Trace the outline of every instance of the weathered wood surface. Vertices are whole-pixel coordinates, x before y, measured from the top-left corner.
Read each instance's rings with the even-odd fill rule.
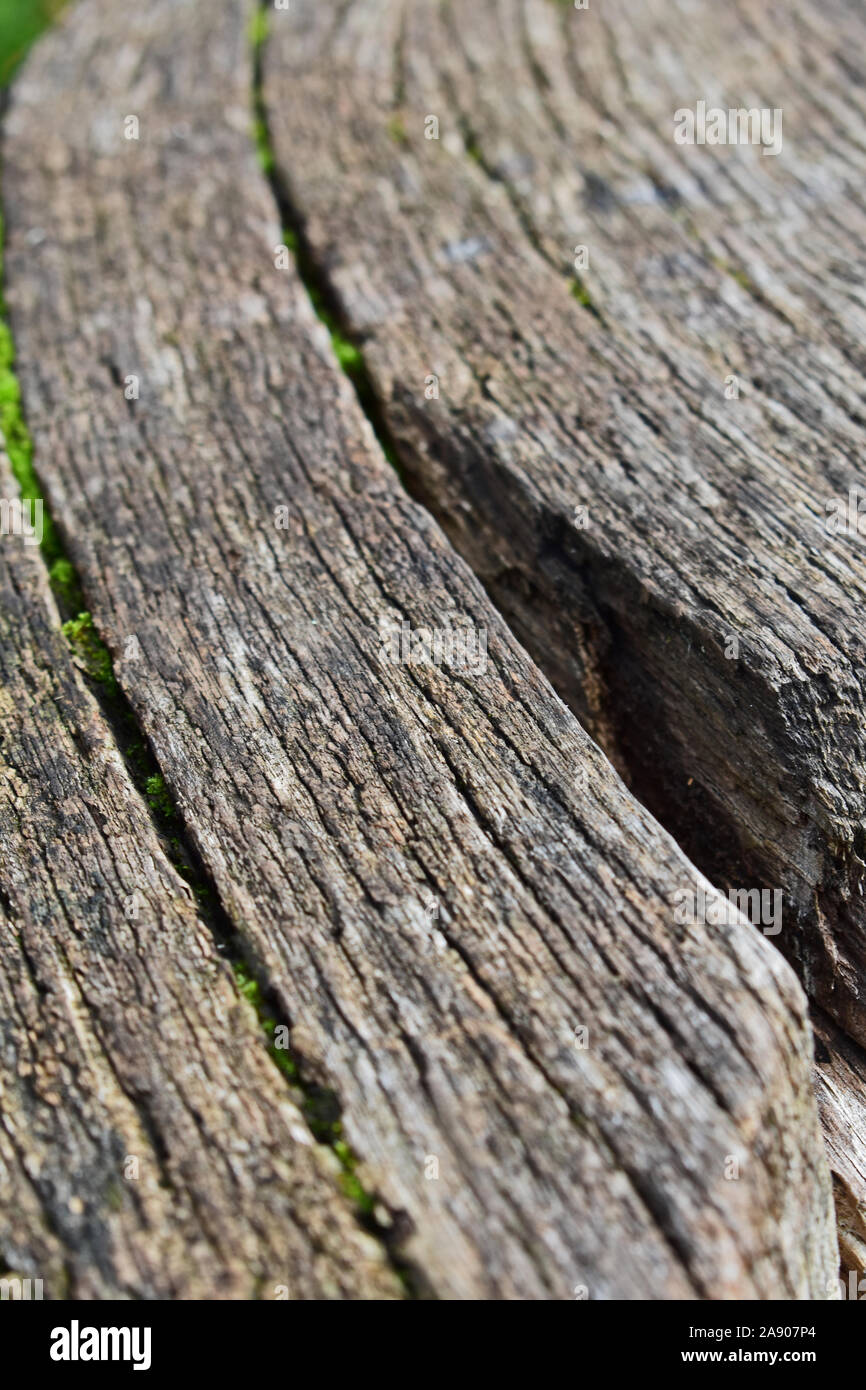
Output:
[[[866,1276],[866,1057],[860,1047],[845,1035],[827,1016],[816,1013],[813,1017],[816,1055],[816,1093],[833,1181],[841,1261],[846,1283],[845,1297],[851,1297],[850,1273]],[[866,1289],[866,1282],[855,1295],[861,1299]]]
[[[864,484],[862,304],[864,101],[850,58],[866,41],[863,7],[836,0],[819,12],[801,0],[726,5],[612,0],[583,11],[547,0],[447,0],[438,6],[367,0],[335,8],[301,0],[273,16],[264,61],[264,101],[281,178],[323,277],[363,349],[406,475],[484,582],[515,631],[643,798],[716,882],[785,889],[782,946],[815,998],[859,1041],[866,1044],[863,820],[866,753],[863,688],[866,579],[862,536],[827,533],[827,503]],[[675,144],[674,112],[702,97],[711,105],[783,108],[782,151]],[[579,244],[590,252],[577,302],[572,260]],[[739,377],[740,398],[725,399],[729,375]],[[424,398],[430,375],[438,376],[440,399]],[[439,119],[439,139],[425,139],[428,116]]]
[[[7,294],[39,472],[122,682],[226,909],[273,988],[308,1076],[335,1088],[367,1185],[380,1196],[421,1287],[452,1296],[570,1297],[579,1284],[593,1297],[824,1297],[836,1264],[826,1169],[809,1081],[811,1046],[800,988],[774,948],[741,919],[716,927],[676,925],[672,896],[698,882],[695,869],[629,793],[530,661],[430,518],[404,494],[378,446],[293,269],[275,270],[276,210],[250,146],[249,5],[159,1],[145,8],[82,0],[16,84],[4,132]],[[381,620],[432,628],[465,626],[488,633],[489,660],[483,672],[383,660]],[[123,119],[139,115],[141,140],[123,139]],[[127,376],[140,377],[140,400],[124,400]],[[275,529],[275,508],[289,506],[290,530]]]
[[[62,638],[39,553],[7,537],[0,548],[0,1043],[0,1274],[42,1280],[45,1298],[275,1298],[280,1285],[293,1297],[384,1297],[399,1294],[399,1284],[337,1186],[335,1156],[316,1145],[282,1077],[269,1059],[252,1009],[237,993],[231,973],[190,901],[190,890],[172,867],[92,695],[83,688]],[[0,456],[2,496],[16,495]]]

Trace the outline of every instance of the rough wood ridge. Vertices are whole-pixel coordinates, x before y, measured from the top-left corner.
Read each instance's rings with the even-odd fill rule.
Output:
[[[4,128],[7,298],[36,465],[115,668],[224,908],[292,1026],[292,1046],[307,1076],[336,1091],[346,1136],[419,1291],[458,1297],[823,1298],[835,1295],[836,1249],[827,1168],[809,1076],[813,1056],[802,988],[773,945],[736,913],[717,926],[677,921],[675,895],[712,888],[626,787],[524,650],[431,517],[402,490],[341,367],[291,258],[250,137],[252,5],[158,0],[146,8],[83,0],[42,46],[14,88]],[[549,319],[551,352],[582,351],[523,249],[506,284],[488,280],[487,299],[546,340],[527,295]],[[376,373],[386,350],[416,377],[427,302],[442,314],[447,352],[457,299],[447,275],[427,279],[414,331],[368,325]],[[477,451],[516,553],[539,510],[520,518],[510,476],[494,461],[510,437],[491,417],[484,450]],[[316,14],[369,26],[357,48],[375,68],[385,6],[297,7],[300,35],[315,31]],[[367,245],[393,260],[394,285],[412,283],[392,226],[393,247],[372,231],[355,269],[374,304],[379,274],[367,263]],[[406,661],[403,632],[466,640],[467,659]],[[463,176],[422,194],[463,236]],[[287,126],[273,137],[285,166],[292,138],[309,139],[309,123],[282,90]],[[95,908],[84,897],[54,929],[61,944],[93,930]],[[388,1268],[364,1247],[357,1292],[392,1289]],[[443,424],[439,462],[474,429],[472,410]],[[300,1221],[293,1176],[273,1188],[278,1209]],[[215,1080],[208,1114],[247,1087]],[[268,1162],[295,1153],[296,1141],[271,1136]],[[471,186],[480,219],[489,207],[486,177]],[[361,1235],[348,1238],[332,1280],[337,1282]],[[54,1252],[67,1260],[72,1235],[59,1228]],[[269,1242],[290,1235],[262,1211]],[[99,905],[112,931],[128,930],[104,900]],[[484,344],[480,300],[466,299]],[[320,141],[301,161],[333,158]],[[139,138],[125,139],[125,121],[139,119]]]

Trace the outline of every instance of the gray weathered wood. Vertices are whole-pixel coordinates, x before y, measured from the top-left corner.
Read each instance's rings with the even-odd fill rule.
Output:
[[[272,15],[263,94],[279,170],[320,270],[363,348],[405,471],[522,639],[647,804],[717,882],[785,890],[782,946],[813,995],[851,1034],[866,1044],[863,821],[866,748],[863,690],[866,581],[862,537],[826,532],[827,504],[863,482],[862,295],[849,267],[863,259],[863,101],[848,57],[866,38],[862,7],[833,0],[829,17],[804,3],[594,4],[586,12],[545,0],[451,0],[429,7],[379,0],[332,8],[302,0]],[[753,148],[676,145],[674,111],[698,100],[784,108],[782,155],[765,157]],[[576,299],[572,258],[586,244],[590,260]],[[729,375],[740,377],[741,397],[725,399]],[[426,399],[425,380],[438,376],[440,399]],[[439,119],[439,139],[425,139],[429,116]]]
[[[317,1145],[266,1049],[252,1009],[238,994],[228,968],[190,900],[190,890],[172,867],[92,696],[83,688],[63,639],[40,555],[16,536],[0,541],[0,1191],[0,1275],[42,1280],[44,1298],[276,1298],[281,1285],[290,1298],[396,1296],[400,1286],[373,1239],[362,1232],[336,1181],[337,1159]],[[17,495],[1,455],[0,488],[5,499]]]
[[[816,1047],[816,1091],[829,1162],[832,1171],[841,1260],[846,1284],[845,1297],[850,1297],[850,1273],[866,1275],[866,1056],[861,1048],[839,1030],[827,1016],[815,1013],[814,1019]],[[866,1290],[865,1284],[856,1294],[859,1299]]]
[[[399,489],[293,270],[275,270],[276,212],[250,146],[249,5],[159,1],[144,8],[82,0],[15,86],[5,132],[8,298],[39,471],[126,690],[228,913],[255,954],[293,1026],[292,1041],[310,1076],[337,1089],[347,1134],[422,1280],[450,1296],[570,1297],[579,1284],[593,1297],[823,1297],[836,1264],[827,1175],[809,1082],[811,1048],[800,986],[774,949],[739,918],[718,927],[676,925],[672,896],[696,883],[696,870],[629,793],[527,657],[430,518]],[[487,631],[490,660],[478,672],[382,659],[381,620]],[[122,138],[128,114],[142,121],[139,141]],[[127,376],[140,378],[140,399],[123,399]],[[275,509],[287,506],[290,529],[275,528]]]

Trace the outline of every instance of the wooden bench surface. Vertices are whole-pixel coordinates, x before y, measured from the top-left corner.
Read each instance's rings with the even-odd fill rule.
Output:
[[[549,0],[257,4],[253,2],[79,0],[14,82],[3,126],[4,289],[37,482],[60,538],[48,555],[4,535],[0,719],[0,1267],[45,1280],[51,1297],[834,1298],[839,1261],[859,1269],[866,1247],[863,949],[863,538],[827,532],[827,505],[863,471],[858,287],[845,268],[860,253],[858,112],[845,57],[864,27],[855,7],[832,0],[832,28],[819,28],[805,4],[693,6],[681,27],[661,3],[576,10]],[[672,112],[696,91],[733,96],[742,80],[758,105],[785,108],[783,153],[675,144]],[[680,921],[680,897],[746,885],[782,890],[782,931],[767,937],[737,912],[710,923]],[[7,446],[21,482],[25,450],[6,409]]]

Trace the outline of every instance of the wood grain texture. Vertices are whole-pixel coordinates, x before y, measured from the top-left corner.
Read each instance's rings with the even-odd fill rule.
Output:
[[[841,1032],[827,1016],[815,1013],[814,1018],[816,1058],[815,1079],[819,1110],[832,1175],[840,1250],[846,1298],[851,1298],[851,1274],[855,1276],[856,1298],[861,1299],[866,1291],[866,1283],[856,1288],[860,1278],[866,1277],[866,1056],[861,1048]]]
[[[863,260],[863,97],[849,58],[865,38],[862,8],[835,0],[827,15],[801,3],[601,4],[584,11],[548,0],[447,0],[428,6],[361,0],[334,9],[303,0],[273,17],[264,60],[264,94],[280,176],[345,320],[358,335],[406,473],[530,650],[640,795],[716,882],[785,890],[781,945],[809,990],[851,1035],[866,1043],[864,996],[864,564],[862,536],[827,533],[828,503],[863,482],[862,294],[853,267]],[[745,146],[677,146],[673,113],[703,98],[711,104],[783,108],[783,149],[777,158]],[[590,263],[575,286],[574,250],[586,245]],[[426,399],[425,380],[436,374],[440,398]],[[739,377],[739,399],[724,397],[730,375]],[[439,139],[424,138],[429,116],[439,119]]]
[[[717,927],[677,925],[672,896],[704,881],[631,795],[523,651],[430,517],[404,494],[381,452],[294,270],[275,270],[276,211],[250,145],[249,5],[159,0],[145,9],[84,0],[40,49],[12,94],[4,147],[8,298],[25,404],[46,490],[128,694],[226,910],[272,983],[308,1074],[338,1091],[346,1133],[420,1278],[439,1295],[568,1298],[582,1284],[591,1298],[824,1297],[836,1265],[829,1183],[809,1081],[811,1046],[801,989],[777,952],[739,917]],[[487,669],[388,660],[379,638],[382,621],[487,634]],[[140,116],[140,140],[122,138],[126,115]],[[140,399],[123,399],[127,375],[140,377]],[[273,524],[281,506],[289,507],[289,530]]]
[[[6,536],[0,550],[0,962],[0,1274],[42,1280],[45,1298],[275,1298],[281,1284],[291,1298],[394,1297],[401,1291],[376,1242],[362,1232],[337,1183],[335,1155],[316,1145],[287,1085],[267,1055],[253,1010],[239,997],[229,970],[191,902],[191,891],[172,867],[94,699],[81,684],[63,640],[39,553]],[[2,496],[15,495],[4,461],[0,461]]]

